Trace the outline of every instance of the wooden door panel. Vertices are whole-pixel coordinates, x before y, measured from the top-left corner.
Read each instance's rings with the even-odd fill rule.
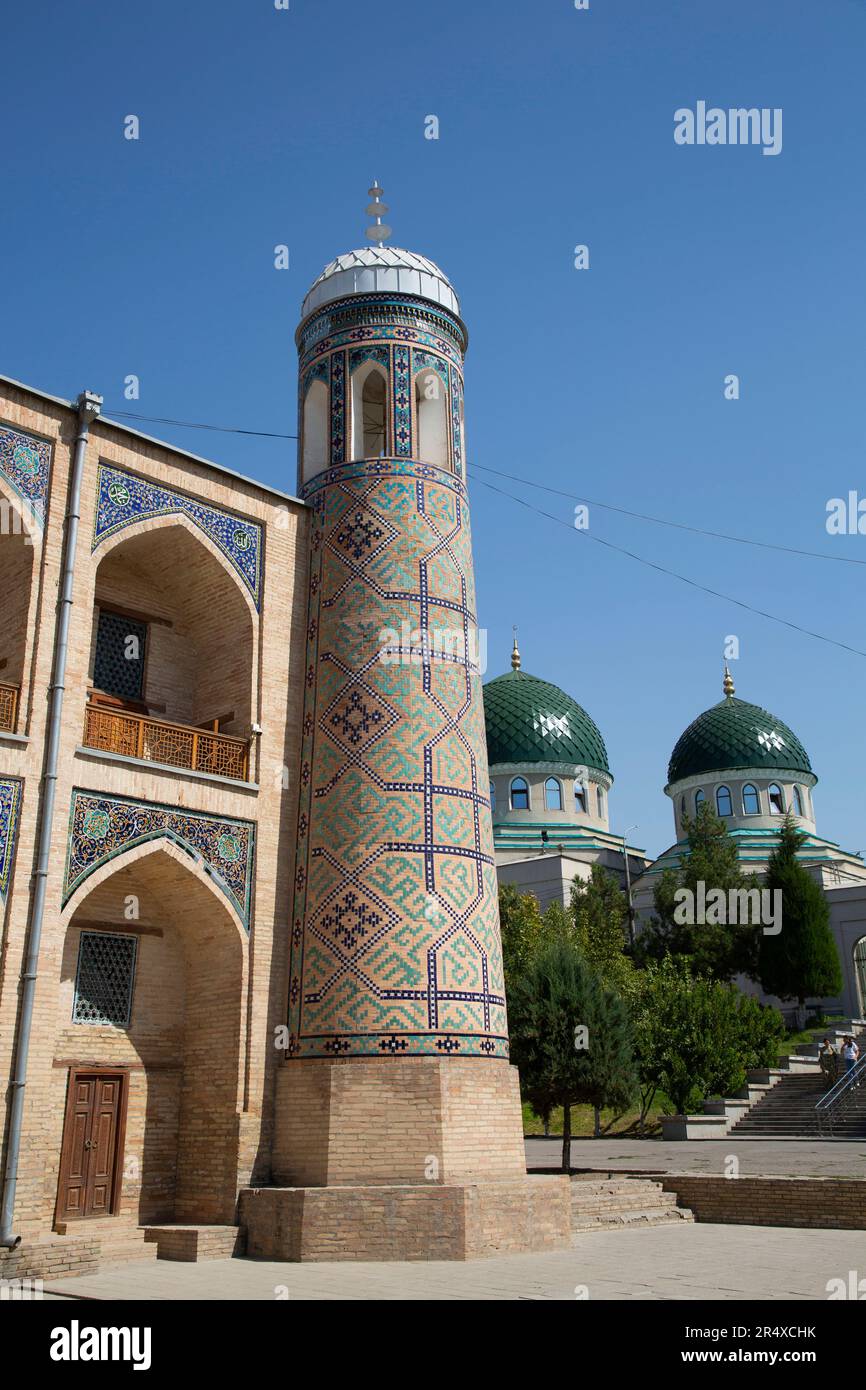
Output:
[[[118,1155],[118,1140],[121,1118],[122,1078],[114,1074],[75,1075],[71,1083],[64,1130],[58,1200],[58,1220],[109,1215],[112,1210]]]

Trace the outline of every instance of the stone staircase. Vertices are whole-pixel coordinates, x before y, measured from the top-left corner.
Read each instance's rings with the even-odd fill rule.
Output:
[[[98,1243],[98,1262],[100,1267],[126,1263],[155,1260],[157,1256],[156,1247],[146,1243],[144,1229],[115,1217],[104,1217],[76,1223],[59,1223],[54,1230],[60,1235],[85,1236],[90,1240]]]
[[[593,1176],[572,1178],[571,1195],[572,1234],[599,1230],[630,1229],[689,1222],[694,1219],[691,1210],[678,1206],[675,1192],[664,1192],[661,1183],[643,1178],[612,1175],[604,1180]]]
[[[846,1033],[853,1033],[862,1051],[866,1051],[866,1025],[862,1019],[812,1030],[813,1042],[797,1045],[795,1053],[781,1060],[779,1067],[750,1071],[744,1088],[733,1096],[704,1102],[701,1115],[662,1117],[663,1138],[672,1140],[721,1138],[730,1133],[739,1137],[774,1138],[808,1138],[819,1137],[815,1106],[826,1092],[826,1083],[818,1061],[818,1049],[822,1038],[828,1035],[837,1047]],[[836,1120],[834,1137],[860,1137],[866,1135],[866,1087],[862,1087],[843,1118]]]

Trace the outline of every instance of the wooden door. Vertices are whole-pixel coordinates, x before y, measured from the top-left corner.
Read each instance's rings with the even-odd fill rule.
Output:
[[[123,1074],[73,1071],[70,1078],[61,1160],[57,1219],[62,1221],[110,1215],[115,1208],[121,1142],[123,1083]]]

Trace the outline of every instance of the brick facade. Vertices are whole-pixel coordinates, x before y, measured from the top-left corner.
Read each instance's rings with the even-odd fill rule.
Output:
[[[126,1126],[116,1230],[159,1221],[233,1222],[239,1186],[269,1177],[275,1065],[274,1030],[284,1019],[303,673],[304,613],[294,594],[307,591],[308,513],[303,504],[100,420],[90,430],[82,493],[56,804],[29,1062],[15,1217],[23,1245],[0,1259],[4,1275],[21,1272],[33,1248],[33,1273],[54,1273],[66,1263],[85,1270],[110,1239],[103,1222],[71,1222],[64,1236],[55,1231],[59,1163],[69,1076],[73,1068],[119,1068],[125,1078]],[[0,1069],[9,1078],[30,904],[65,515],[77,418],[74,408],[8,383],[0,383],[0,424],[52,445],[44,530],[25,515],[31,534],[0,533],[0,574],[4,595],[0,634],[0,683],[21,684],[18,732],[0,731],[0,777],[21,779],[23,791],[8,898],[0,902]],[[101,603],[150,618],[145,694],[154,717],[191,725],[234,714],[220,731],[251,740],[249,781],[230,781],[83,748],[85,707],[92,680],[96,605]],[[73,789],[252,824],[256,837],[249,919],[246,924],[201,858],[170,838],[153,838],[109,858],[63,902]],[[259,600],[201,525],[178,513],[133,521],[93,548],[98,466],[105,461],[248,523],[263,538]],[[81,929],[118,931],[138,937],[138,954],[131,1020],[128,1029],[71,1022]],[[17,494],[0,471],[0,500],[15,504]]]

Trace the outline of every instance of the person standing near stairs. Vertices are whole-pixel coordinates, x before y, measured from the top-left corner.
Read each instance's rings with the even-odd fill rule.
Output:
[[[846,1035],[843,1040],[841,1051],[841,1055],[845,1064],[846,1074],[850,1073],[857,1064],[860,1057],[860,1050],[852,1035]]]
[[[826,1036],[822,1042],[819,1051],[819,1063],[825,1078],[828,1089],[834,1085],[837,1077],[838,1065],[838,1056],[831,1040]]]

